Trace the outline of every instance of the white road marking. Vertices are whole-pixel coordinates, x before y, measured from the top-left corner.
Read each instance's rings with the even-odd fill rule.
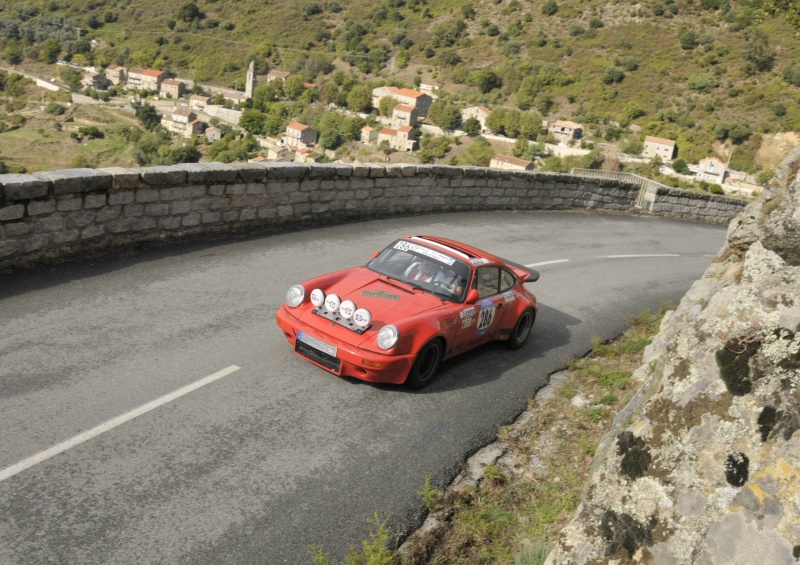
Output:
[[[611,255],[605,256],[608,258],[646,258],[669,257],[680,257],[680,254],[633,254],[629,255]]]
[[[523,265],[526,267],[532,268],[546,265],[562,263],[571,261],[568,259],[562,259],[558,260],[554,260],[537,263]]]
[[[89,430],[83,432],[63,442],[53,446],[0,471],[0,482],[5,480],[29,468],[69,449],[96,437],[118,426],[204,386],[240,370],[239,366],[233,365],[141,406],[131,411],[114,418]]]

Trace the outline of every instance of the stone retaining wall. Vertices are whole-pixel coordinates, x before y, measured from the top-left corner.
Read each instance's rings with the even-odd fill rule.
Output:
[[[72,169],[24,175],[0,175],[0,268],[28,265],[89,254],[134,243],[184,238],[209,234],[259,231],[398,215],[505,209],[594,209],[620,212],[649,213],[692,220],[726,223],[744,207],[745,202],[729,198],[681,191],[660,191],[645,211],[634,206],[639,188],[627,183],[552,173],[500,171],[486,168],[427,165],[331,165],[280,163],[205,163],[143,168]]]

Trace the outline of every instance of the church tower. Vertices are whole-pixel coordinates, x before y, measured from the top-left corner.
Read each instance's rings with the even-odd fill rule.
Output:
[[[252,99],[254,91],[256,85],[256,81],[255,64],[253,59],[249,65],[246,77],[245,94],[248,98]]]

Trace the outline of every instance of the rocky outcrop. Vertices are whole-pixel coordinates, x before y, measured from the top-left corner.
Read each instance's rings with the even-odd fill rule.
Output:
[[[800,296],[800,151],[797,147],[782,164],[763,200],[752,204],[730,225],[728,240],[701,280],[695,283],[675,311],[664,319],[660,332],[646,351],[637,374],[643,386],[618,418],[598,448],[582,502],[572,523],[562,531],[558,544],[547,560],[550,565],[623,563],[696,564],[792,564],[800,562]]]

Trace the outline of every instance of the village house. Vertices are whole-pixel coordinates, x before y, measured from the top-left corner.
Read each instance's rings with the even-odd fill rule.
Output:
[[[150,69],[131,68],[127,73],[126,88],[156,91],[160,91],[160,85],[167,77],[166,73],[158,70]]]
[[[433,96],[435,92],[439,91],[441,88],[440,84],[434,81],[422,81],[419,87],[421,91],[429,93]]]
[[[377,108],[380,104],[380,100],[386,97],[391,97],[397,100],[401,104],[407,105],[415,108],[419,117],[426,117],[432,101],[431,96],[425,93],[404,88],[400,88],[389,86],[374,88],[372,94],[372,107]]]
[[[185,85],[183,82],[173,79],[164,79],[161,84],[160,90],[161,96],[168,98],[176,99],[182,97],[185,92]]]
[[[206,129],[204,133],[206,138],[209,143],[213,143],[221,139],[221,131],[219,128],[211,126]]]
[[[309,126],[296,122],[292,122],[287,125],[284,138],[286,145],[297,148],[304,148],[315,143],[316,142],[317,132]]]
[[[668,162],[672,160],[674,155],[676,146],[674,140],[667,139],[650,136],[646,136],[642,153],[642,157],[650,159],[657,156],[661,158],[663,162]]]
[[[286,79],[291,73],[283,71],[277,70],[270,70],[267,75],[267,83],[269,83],[276,79],[280,79],[284,82]]]
[[[533,162],[506,155],[498,155],[493,156],[490,160],[489,167],[503,170],[524,171],[530,171],[535,169]]]
[[[81,85],[86,88],[90,88],[96,90],[106,90],[110,82],[104,74],[94,73],[86,73],[81,81]]]
[[[205,109],[209,105],[213,104],[213,98],[207,95],[191,95],[189,98],[189,104],[192,109],[201,111]]]
[[[369,126],[364,126],[361,130],[361,143],[366,144],[372,144],[377,142],[378,138],[378,131],[373,128]]]
[[[164,116],[161,121],[161,125],[170,132],[177,133],[187,138],[203,133],[203,123],[199,121],[193,111],[188,108],[181,107],[173,110],[172,113]]]
[[[388,141],[389,147],[396,151],[409,152],[415,150],[417,142],[414,136],[414,131],[412,127],[408,126],[402,126],[396,129],[390,128],[384,128],[379,131],[378,138],[379,143],[385,140]]]
[[[277,161],[293,161],[295,157],[295,152],[286,146],[282,146],[271,144],[266,145],[267,153],[267,157],[272,160]]]
[[[112,85],[117,86],[125,83],[127,79],[126,68],[122,66],[112,64],[107,67],[106,66],[105,75]]]
[[[399,104],[393,108],[391,123],[391,127],[398,128],[404,126],[415,126],[418,121],[418,116],[416,108],[403,104]]]
[[[472,107],[466,108],[461,111],[462,122],[466,122],[468,119],[473,118],[477,119],[480,124],[481,129],[480,134],[490,133],[489,129],[486,126],[486,120],[492,111],[482,106],[474,106]]]
[[[565,120],[558,120],[548,125],[548,133],[554,137],[557,143],[567,143],[573,139],[580,139],[582,136],[582,126],[574,122]]]
[[[726,164],[716,157],[707,157],[707,158],[700,160],[696,169],[696,177],[702,180],[722,185],[725,180],[727,172],[727,168]]]
[[[303,148],[295,152],[294,162],[303,163],[309,163],[316,162],[319,158],[313,154],[311,150],[307,148]]]

